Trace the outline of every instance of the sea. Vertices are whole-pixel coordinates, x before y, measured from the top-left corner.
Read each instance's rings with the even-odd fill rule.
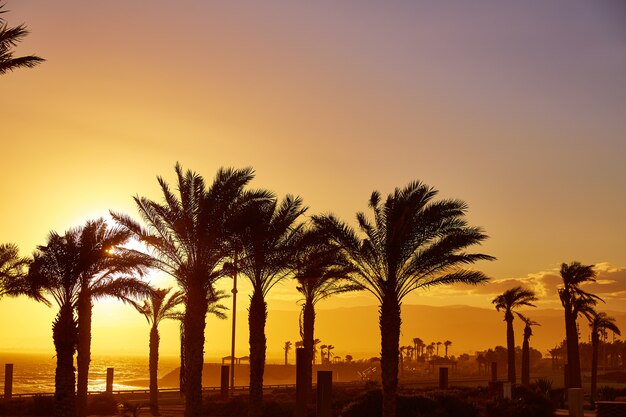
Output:
[[[5,369],[5,364],[13,364],[13,394],[34,394],[53,393],[56,362],[54,354],[32,353],[0,353],[0,384],[4,393]],[[89,374],[89,391],[104,391],[106,383],[106,370],[110,367],[114,368],[114,379],[113,390],[147,389],[149,377],[148,357],[132,356],[123,357],[115,356],[104,356],[92,355]],[[180,366],[179,357],[159,357],[159,378],[173,371]]]

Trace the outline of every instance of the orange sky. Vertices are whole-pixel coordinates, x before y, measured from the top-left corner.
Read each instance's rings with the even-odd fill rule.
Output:
[[[435,290],[410,297],[406,303],[437,305],[464,304],[489,308],[492,296],[514,281],[551,288],[551,275],[561,262],[603,263],[609,285],[618,286],[623,282],[626,191],[626,83],[623,78],[626,68],[626,9],[620,1],[495,4],[491,2],[395,2],[391,5],[365,2],[298,4],[282,1],[237,5],[201,1],[107,2],[7,0],[9,24],[26,22],[32,32],[18,48],[22,54],[37,53],[48,60],[35,69],[16,71],[0,78],[2,133],[0,241],[17,243],[25,255],[44,242],[49,230],[61,231],[112,210],[136,214],[130,196],[137,194],[158,198],[156,174],[171,179],[176,160],[210,178],[220,166],[253,166],[258,174],[252,185],[301,195],[312,213],[331,211],[351,221],[375,188],[385,193],[416,178],[439,189],[443,197],[459,197],[470,204],[469,218],[491,236],[482,249],[499,260],[477,265],[497,281],[474,293],[461,288]],[[0,339],[0,349],[52,349],[50,327],[54,311],[26,300],[0,300],[0,334],[15,336]],[[94,351],[108,352],[121,316],[129,327],[127,349],[140,353],[143,340],[131,339],[144,325],[137,313],[112,301],[94,315]],[[271,294],[270,307],[296,310],[293,285],[288,283]],[[607,308],[626,311],[621,288],[597,289],[609,298]],[[365,294],[328,302],[320,307],[374,304]],[[176,354],[175,325],[168,325],[164,353]],[[546,290],[542,306],[557,307],[553,292]],[[240,304],[243,318],[247,300],[244,287]],[[269,341],[275,357],[282,342]],[[214,351],[227,350],[227,344],[218,344]],[[246,336],[239,345],[244,355]]]

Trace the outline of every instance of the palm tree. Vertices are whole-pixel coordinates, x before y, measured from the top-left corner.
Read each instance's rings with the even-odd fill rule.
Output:
[[[525,323],[522,350],[521,377],[521,383],[525,386],[529,386],[530,382],[530,353],[529,340],[532,335],[532,327],[540,324],[536,322],[518,312],[516,312],[519,318]]]
[[[445,350],[445,356],[447,359],[448,355],[448,352],[449,346],[453,343],[449,340],[447,340],[442,344],[444,344]]]
[[[30,265],[30,260],[19,256],[19,251],[17,246],[13,244],[0,244],[0,299],[4,296],[17,296],[28,292],[24,278],[26,273],[25,268]]]
[[[298,250],[293,267],[294,277],[298,283],[297,290],[302,296],[301,302],[302,306],[300,317],[300,333],[303,341],[305,369],[305,392],[312,393],[312,367],[314,360],[314,349],[315,341],[320,339],[314,339],[315,316],[316,318],[315,307],[318,302],[336,294],[361,289],[347,277],[353,271],[339,251],[326,239],[320,234],[318,230],[312,229],[303,234],[298,244]]]
[[[432,358],[433,355],[435,350],[435,344],[434,342],[425,347],[427,348],[426,349],[427,355],[430,358]]]
[[[262,193],[244,192],[244,187],[254,178],[252,169],[220,169],[211,185],[207,190],[203,177],[191,171],[184,172],[178,163],[176,167],[178,195],[174,194],[165,180],[159,177],[158,181],[164,196],[164,203],[159,203],[143,197],[134,198],[141,217],[147,225],[146,229],[127,215],[112,213],[113,218],[133,233],[150,248],[156,267],[174,277],[184,295],[185,315],[183,322],[184,330],[184,343],[186,398],[185,417],[199,417],[202,412],[202,377],[204,342],[204,334],[208,304],[215,282],[225,274],[221,267],[229,252],[227,222],[232,221],[233,213],[245,202],[265,197]]]
[[[442,342],[438,341],[437,343],[436,341],[436,356],[439,356],[439,348],[441,344],[442,346]]]
[[[344,254],[356,271],[354,279],[377,298],[380,304],[381,359],[383,394],[383,417],[395,416],[398,381],[399,342],[401,321],[401,303],[405,296],[415,290],[459,282],[478,285],[488,279],[482,272],[461,269],[460,266],[494,258],[488,255],[465,253],[466,248],[483,241],[487,237],[480,228],[468,226],[464,218],[468,206],[464,202],[457,200],[447,200],[433,201],[438,191],[419,182],[412,182],[402,189],[397,188],[382,204],[380,193],[373,192],[368,203],[375,217],[371,222],[364,213],[356,214],[361,236],[350,226],[331,215],[313,217],[315,224],[325,231]]]
[[[423,340],[420,338],[413,338],[412,340],[415,349],[416,361],[418,356],[423,356],[423,352],[424,344]]]
[[[29,33],[23,24],[15,27],[9,27],[4,19],[0,18],[0,76],[15,69],[24,67],[31,68],[45,60],[41,58],[33,55],[19,57],[14,57],[12,49]],[[4,4],[0,4],[0,14],[5,13]]]
[[[151,262],[149,257],[137,251],[124,248],[132,236],[131,232],[119,227],[111,227],[101,218],[66,232],[65,239],[75,245],[76,255],[79,269],[76,270],[80,287],[76,303],[78,330],[77,359],[77,416],[82,417],[86,415],[89,367],[91,359],[91,326],[93,302],[104,297],[114,297],[126,302],[134,297],[151,295],[153,290],[149,285],[134,277],[135,274],[142,276]]]
[[[34,292],[41,292],[50,296],[59,308],[52,326],[54,343],[56,354],[54,417],[74,417],[76,413],[76,384],[74,362],[78,337],[77,320],[74,312],[80,290],[79,273],[79,247],[72,235],[63,236],[53,232],[49,235],[47,246],[39,246],[34,254],[34,258],[29,270],[27,279],[29,288]],[[41,299],[45,304],[50,305],[48,299]]]
[[[285,365],[288,365],[288,354],[292,347],[292,342],[290,341],[286,341],[284,347],[285,355],[284,359]]]
[[[156,289],[149,299],[146,299],[142,305],[132,302],[137,311],[144,316],[151,327],[149,339],[149,353],[150,401],[151,413],[158,416],[158,371],[159,349],[160,336],[159,335],[158,326],[163,319],[177,319],[180,314],[174,310],[183,303],[182,293],[178,291],[172,293],[170,288],[166,289]]]
[[[266,340],[265,329],[267,314],[267,305],[265,299],[270,290],[287,275],[293,262],[296,251],[296,244],[302,225],[295,223],[306,210],[300,198],[287,195],[279,205],[276,198],[261,200],[249,205],[238,212],[239,225],[234,227],[238,242],[241,248],[241,254],[239,262],[239,271],[249,279],[253,287],[249,310],[250,380],[248,413],[250,417],[261,417],[263,401],[263,379],[266,351]]]
[[[316,360],[317,350],[318,352],[317,345],[322,342],[321,341],[320,339],[315,338],[313,341],[313,355],[312,353],[313,360],[313,364],[316,364]]]
[[[512,384],[516,384],[515,357],[515,347],[513,323],[514,317],[513,310],[520,307],[525,306],[536,307],[532,302],[538,300],[535,294],[532,290],[524,289],[519,286],[507,290],[502,294],[491,301],[495,306],[497,311],[504,311],[504,319],[507,325],[507,347],[508,369],[508,379]]]
[[[609,330],[618,335],[622,335],[615,322],[615,318],[609,316],[603,312],[599,313],[593,313],[590,320],[592,351],[592,364],[591,387],[591,402],[594,403],[597,392],[597,382],[598,360],[598,352],[600,337],[600,333],[603,331]]]
[[[331,363],[331,352],[335,347],[332,345],[327,345],[326,351],[327,355],[327,359],[326,361],[327,363]]]
[[[559,297],[564,308],[567,347],[568,373],[569,377],[567,386],[570,388],[582,388],[578,340],[578,331],[576,321],[580,313],[591,318],[591,313],[598,300],[602,300],[597,296],[579,289],[581,284],[595,281],[595,272],[592,265],[583,265],[578,262],[573,262],[569,264],[562,263],[560,273],[563,280],[563,287],[558,290]]]
[[[320,346],[320,363],[323,365],[325,362],[325,349],[327,348],[327,344],[326,346],[325,344]]]

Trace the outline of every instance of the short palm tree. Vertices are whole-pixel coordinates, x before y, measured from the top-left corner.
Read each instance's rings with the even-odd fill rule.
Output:
[[[306,382],[305,392],[310,393],[312,389],[312,367],[314,359],[314,348],[315,340],[314,335],[315,319],[316,315],[315,310],[317,303],[333,295],[361,289],[362,288],[349,279],[349,274],[354,271],[338,249],[332,246],[317,230],[311,229],[303,234],[298,245],[298,250],[293,267],[294,277],[298,283],[297,290],[302,297],[300,301],[302,305],[300,317],[300,334],[303,340]]]
[[[225,274],[221,267],[229,253],[227,226],[233,212],[247,199],[252,200],[265,197],[251,192],[244,192],[244,188],[253,178],[253,169],[220,169],[210,187],[206,188],[204,178],[192,171],[184,171],[178,163],[176,169],[178,194],[173,193],[164,178],[158,178],[164,200],[162,204],[143,197],[135,197],[135,201],[146,228],[128,216],[112,212],[113,218],[130,231],[151,250],[156,267],[174,277],[185,297],[184,344],[186,397],[185,417],[199,417],[202,413],[202,374],[206,319],[210,294],[214,293],[214,283]]]
[[[291,341],[286,341],[284,345],[283,349],[285,353],[284,360],[284,364],[287,365],[289,364],[288,359],[288,355],[292,348],[293,344]]]
[[[303,224],[297,223],[300,217],[306,210],[300,198],[287,195],[280,204],[275,198],[258,201],[237,212],[239,227],[232,228],[236,235],[237,242],[241,249],[238,270],[250,280],[253,289],[250,301],[249,314],[250,378],[248,416],[253,417],[260,417],[262,412],[263,396],[263,380],[267,341],[265,331],[267,312],[266,296],[275,285],[287,276],[296,253],[296,242]]]
[[[519,286],[507,290],[502,294],[491,301],[495,306],[497,311],[504,311],[504,320],[507,325],[507,348],[508,370],[508,379],[512,384],[516,384],[515,357],[515,345],[513,323],[514,317],[513,310],[522,307],[534,307],[533,302],[537,300],[535,293],[531,290],[525,289]]]
[[[481,260],[492,260],[492,256],[465,252],[466,248],[483,241],[487,237],[480,228],[468,226],[464,218],[467,208],[464,202],[457,200],[446,200],[434,201],[437,191],[419,182],[412,182],[402,189],[398,188],[382,203],[380,193],[373,191],[368,204],[373,213],[373,220],[368,219],[364,213],[357,213],[360,234],[347,224],[332,215],[313,216],[314,223],[327,234],[333,243],[337,245],[355,270],[354,279],[377,298],[380,304],[381,357],[383,396],[383,417],[395,417],[398,382],[399,343],[401,320],[401,303],[405,296],[415,290],[456,283],[478,284],[486,281],[487,277],[482,272],[460,269],[465,265]]]
[[[80,287],[76,305],[78,325],[77,364],[77,417],[87,416],[88,375],[91,358],[91,326],[93,302],[104,297],[112,297],[128,302],[131,298],[151,296],[153,289],[147,284],[134,276],[142,277],[151,263],[150,258],[144,254],[122,247],[130,241],[132,234],[119,226],[110,227],[103,218],[86,222],[85,225],[69,230],[64,237],[76,246],[79,268],[77,272]]]
[[[573,262],[569,264],[562,263],[560,273],[563,280],[563,287],[558,290],[559,297],[564,308],[567,347],[568,369],[568,373],[569,377],[567,383],[568,388],[582,388],[580,361],[578,342],[578,331],[576,321],[580,314],[589,316],[600,297],[584,291],[580,287],[581,284],[595,281],[596,274],[592,265],[583,265],[578,262]]]
[[[622,335],[618,327],[615,322],[615,318],[609,316],[605,313],[601,312],[599,313],[594,313],[591,315],[590,322],[592,349],[592,363],[591,386],[591,403],[595,401],[597,393],[598,354],[600,337],[600,333],[604,331],[609,330],[618,335]]]
[[[450,340],[446,340],[443,344],[444,344],[445,350],[445,356],[447,359],[448,355],[448,350],[450,345],[451,347],[452,342]]]
[[[521,373],[521,384],[525,386],[530,386],[530,350],[529,341],[532,334],[532,326],[536,326],[540,324],[536,322],[518,312],[516,312],[519,318],[525,323],[522,350]]]
[[[151,328],[149,338],[149,373],[150,405],[152,414],[156,416],[159,412],[158,399],[158,372],[159,346],[160,338],[158,328],[161,321],[167,319],[177,319],[179,314],[176,310],[183,302],[182,294],[180,291],[172,292],[171,288],[166,289],[156,289],[152,295],[141,304],[134,302],[132,304],[146,319]]]
[[[29,288],[34,292],[40,292],[51,297],[58,306],[58,310],[52,328],[53,338],[56,354],[55,385],[54,407],[53,412],[55,417],[76,417],[76,382],[74,360],[78,338],[77,322],[75,312],[75,308],[80,290],[79,271],[79,247],[71,235],[66,237],[53,232],[49,235],[47,246],[39,246],[30,267],[27,279]],[[42,299],[45,304],[50,304],[47,299]]]
[[[0,76],[9,71],[24,67],[31,68],[45,60],[34,55],[19,57],[13,57],[14,53],[12,49],[29,33],[24,25],[19,25],[15,27],[9,27],[4,19],[0,18]],[[0,14],[5,13],[3,9],[5,5],[1,3],[0,8]]]

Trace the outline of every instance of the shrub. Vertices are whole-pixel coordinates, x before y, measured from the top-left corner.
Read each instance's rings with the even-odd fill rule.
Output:
[[[513,399],[497,399],[486,404],[486,413],[487,417],[552,417],[554,414],[554,407],[551,401],[547,399],[542,395],[527,388],[523,387],[518,387],[514,390]]]
[[[117,414],[118,408],[118,404],[112,394],[100,393],[89,397],[89,402],[87,408],[87,413],[97,415],[106,415]]]

